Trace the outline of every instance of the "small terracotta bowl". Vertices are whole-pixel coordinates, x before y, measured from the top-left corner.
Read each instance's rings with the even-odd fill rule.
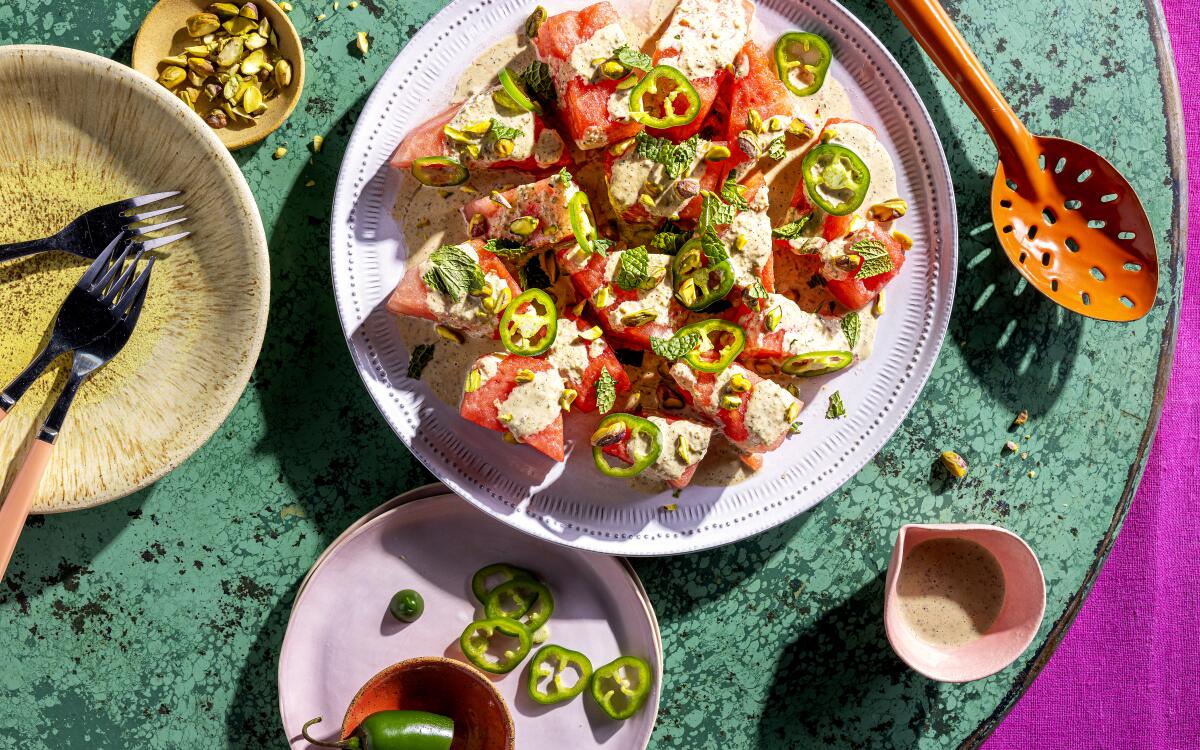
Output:
[[[887,637],[896,654],[914,670],[931,679],[946,682],[965,682],[989,676],[1009,665],[1030,645],[1039,628],[1045,609],[1045,580],[1036,555],[1022,539],[1006,529],[989,525],[947,524],[910,524],[900,528],[890,562],[885,588],[884,617]],[[960,646],[943,647],[924,640],[910,629],[902,613],[897,592],[899,578],[904,561],[913,548],[928,540],[945,538],[964,539],[980,544],[995,557],[1001,569],[1005,584],[1005,597],[995,621],[981,637]]]
[[[301,38],[288,17],[273,0],[254,0],[261,14],[269,19],[277,37],[280,52],[293,66],[293,79],[288,88],[266,104],[266,110],[250,124],[230,124],[214,131],[228,149],[236,150],[258,142],[275,130],[290,116],[300,99],[305,80],[305,64]],[[163,58],[181,53],[183,48],[196,43],[185,31],[186,19],[211,5],[212,0],[160,0],[146,15],[135,39],[132,54],[132,68],[156,81],[160,71],[159,63]],[[236,5],[243,5],[246,0],[231,0]]]
[[[342,725],[342,739],[349,737],[366,717],[378,711],[400,709],[425,711],[450,717],[455,723],[455,737],[450,750],[512,750],[515,746],[515,728],[509,709],[491,681],[481,672],[461,662],[441,657],[420,657],[403,661],[385,669],[370,679],[359,691],[350,703]]]

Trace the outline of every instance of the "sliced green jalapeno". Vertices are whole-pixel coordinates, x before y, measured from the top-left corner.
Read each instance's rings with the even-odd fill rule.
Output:
[[[532,635],[521,623],[504,618],[489,618],[470,623],[460,637],[459,642],[461,649],[468,660],[477,667],[489,673],[502,674],[512,671],[528,654],[532,645]],[[497,634],[516,639],[518,643],[516,650],[507,650],[495,658],[488,657],[488,650]]]
[[[535,655],[531,662],[529,679],[527,684],[528,694],[532,700],[543,705],[550,705],[570,700],[581,693],[587,688],[593,673],[592,663],[584,654],[555,645],[548,645],[541,648]],[[563,676],[573,668],[578,672],[578,679],[572,686],[565,686]],[[545,689],[541,685],[546,678],[550,678]]]
[[[502,68],[498,76],[503,91],[515,106],[514,109],[524,110],[538,114],[543,113],[540,105],[529,97],[510,71]]]
[[[593,458],[597,467],[604,475],[621,478],[632,477],[642,472],[656,461],[661,452],[662,446],[661,430],[653,422],[630,414],[618,413],[609,415],[602,420],[592,436]],[[632,463],[624,467],[617,467],[610,465],[605,457],[604,448],[625,441],[626,447]],[[635,450],[643,445],[647,447],[641,452]]]
[[[707,319],[690,324],[678,330],[675,335],[679,337],[695,332],[700,335],[700,345],[684,356],[684,361],[695,370],[710,373],[717,373],[722,371],[732,363],[745,347],[745,331],[736,324],[720,319]]]
[[[614,719],[623,720],[632,716],[643,706],[653,687],[652,670],[648,662],[640,658],[631,656],[623,656],[595,670],[591,683],[591,695],[605,714]]]
[[[471,584],[472,592],[481,603],[485,602],[488,594],[498,586],[509,581],[517,579],[537,580],[536,576],[530,571],[508,563],[495,563],[486,566],[477,571],[472,577]],[[493,585],[489,585],[491,579],[498,576],[502,578]]]
[[[813,203],[830,215],[843,216],[851,213],[863,203],[870,184],[870,171],[858,155],[846,147],[833,143],[823,143],[812,148],[805,156],[802,163],[802,173],[807,192]]]
[[[853,353],[849,351],[834,350],[836,351],[817,351],[791,357],[781,365],[781,371],[786,374],[804,377],[813,377],[837,371],[845,368],[853,361]]]
[[[664,129],[686,125],[695,120],[700,111],[701,105],[699,96],[689,79],[678,69],[664,64],[651,69],[632,90],[630,96],[630,110],[633,119],[649,128]],[[661,108],[661,116],[650,111],[651,106]],[[679,107],[681,97],[685,108],[681,111]]]
[[[812,33],[795,31],[783,34],[776,43],[774,53],[777,75],[787,88],[798,96],[809,96],[820,90],[823,85],[832,60],[832,53],[829,45],[821,36]],[[793,76],[794,70],[799,76]]]
[[[589,199],[583,191],[579,191],[568,201],[568,210],[571,227],[576,241],[585,254],[589,255],[595,251],[595,241],[598,237],[595,220],[591,211]]]
[[[555,602],[549,588],[537,581],[525,579],[514,579],[498,586],[489,593],[484,603],[484,613],[490,619],[504,618],[520,622],[532,633],[546,623],[554,612]]]
[[[729,260],[724,260],[713,264],[703,251],[701,239],[697,237],[690,240],[683,245],[675,256],[673,263],[673,282],[676,298],[689,310],[700,311],[728,295],[734,283],[734,272]]]
[[[501,341],[509,352],[522,356],[536,356],[548,350],[556,338],[558,316],[554,300],[542,289],[532,289],[519,295],[506,306],[500,320],[499,331]]]
[[[456,160],[448,157],[438,156],[416,158],[409,169],[412,174],[422,185],[434,187],[448,187],[462,184],[468,179],[469,173],[466,167]]]

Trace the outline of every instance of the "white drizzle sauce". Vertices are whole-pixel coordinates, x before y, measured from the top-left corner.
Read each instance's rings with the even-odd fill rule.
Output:
[[[558,403],[565,386],[561,377],[556,370],[537,371],[532,381],[517,385],[503,401],[496,404],[499,413],[512,415],[512,420],[506,425],[510,433],[519,440],[538,433],[554,422],[561,412],[561,408]]]
[[[651,416],[647,419],[659,427],[661,435],[661,451],[655,462],[645,472],[663,480],[676,480],[691,466],[705,458],[714,428],[687,420],[677,420],[672,422],[657,416]],[[679,450],[679,437],[686,438],[691,460],[686,462],[681,458]]]
[[[654,205],[645,209],[653,216],[666,217],[677,215],[695,198],[683,198],[676,190],[677,181],[670,178],[665,166],[645,157],[637,155],[636,146],[630,146],[613,164],[609,187],[610,199],[618,211],[624,211],[637,203],[644,186],[648,183],[658,186],[662,191],[654,199]],[[695,157],[681,179],[701,180],[707,171],[708,164],[703,157],[710,145],[708,141],[699,138]]]
[[[673,57],[662,57],[659,62],[674,66],[690,79],[695,80],[711,77],[721,68],[731,63],[745,42],[748,32],[745,10],[741,0],[681,0],[677,6],[668,27],[658,42],[659,51],[672,50],[678,53]]]
[[[800,403],[789,392],[771,380],[760,380],[748,395],[749,399],[744,417],[745,425],[749,435],[748,445],[763,447],[774,444],[781,434],[787,433],[791,424],[787,418],[787,412],[792,405]]]
[[[612,326],[618,330],[626,328],[621,322],[621,317],[646,309],[654,310],[655,318],[651,322],[665,322],[668,317],[673,290],[669,265],[672,257],[651,252],[648,256],[648,275],[653,276],[660,272],[665,272],[662,280],[650,290],[640,289],[636,290],[637,298],[624,301],[617,305],[615,309],[606,311]],[[605,277],[612,283],[616,276],[619,263],[624,251],[610,253],[605,266]]]
[[[739,212],[722,235],[722,239],[727,246],[736,285],[743,287],[748,286],[761,277],[761,273],[770,259],[773,248],[772,229],[769,217],[765,211],[748,210]],[[736,248],[738,236],[745,237],[745,243],[741,249]]]
[[[513,139],[514,148],[510,156],[502,157],[498,156],[489,144],[495,141],[490,135],[482,141],[485,145],[479,157],[466,159],[471,164],[485,165],[499,161],[523,161],[533,154],[535,121],[533,113],[524,111],[517,113],[506,108],[502,111],[496,105],[490,90],[475,95],[467,99],[459,111],[448,124],[452,127],[461,130],[477,123],[495,120],[506,126],[521,130],[520,135]],[[460,144],[447,138],[448,144],[456,148]],[[543,163],[551,163],[555,160],[543,161],[539,159]],[[561,140],[559,152],[561,155]]]

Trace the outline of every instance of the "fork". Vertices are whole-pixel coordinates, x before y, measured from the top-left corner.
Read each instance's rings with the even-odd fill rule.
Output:
[[[132,210],[179,195],[183,191],[167,191],[132,198],[96,207],[79,216],[58,232],[48,237],[0,246],[0,262],[50,250],[58,250],[94,260],[110,238],[126,231],[135,238],[187,221],[186,217],[162,221],[149,226],[133,227],[138,223],[174,212],[185,207],[181,204],[129,214]],[[145,250],[152,250],[187,236],[187,232],[148,239],[135,243]]]
[[[30,366],[0,396],[0,420],[48,365],[62,353],[73,352],[71,371],[65,386],[48,415],[16,475],[7,497],[0,507],[0,579],[7,566],[71,404],[83,383],[97,370],[117,355],[129,339],[141,313],[155,259],[151,257],[139,274],[136,269],[146,252],[143,247],[134,251],[138,243],[128,242],[123,251],[114,258],[114,251],[124,235],[118,235],[89,267],[66,298],[55,321],[50,341]]]

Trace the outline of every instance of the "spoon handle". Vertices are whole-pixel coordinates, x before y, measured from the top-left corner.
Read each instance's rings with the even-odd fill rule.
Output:
[[[1027,172],[1023,166],[1037,157],[1033,137],[988,75],[938,0],[888,0],[888,4],[981,122],[996,145],[1006,173],[1019,181]]]

